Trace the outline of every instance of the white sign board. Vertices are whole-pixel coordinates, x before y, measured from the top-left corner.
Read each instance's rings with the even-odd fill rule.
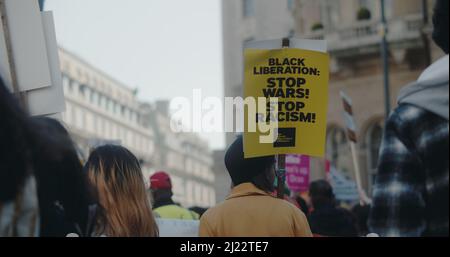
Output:
[[[9,32],[9,38],[11,45],[14,62],[14,67],[18,85],[20,91],[27,91],[39,88],[50,86],[52,82],[50,74],[48,57],[43,28],[41,15],[39,8],[38,1],[34,0],[4,0],[5,7]]]
[[[59,59],[54,22],[52,12],[42,12],[42,21],[46,42],[46,48],[49,62],[48,65],[50,69],[52,82],[50,87],[48,87],[32,90],[27,92],[28,108],[30,115],[34,116],[51,114],[65,112],[65,103]]]
[[[9,63],[8,59],[8,55],[6,43],[4,34],[3,25],[2,19],[0,19],[0,76],[7,88],[12,92],[12,81]]]
[[[327,52],[327,42],[324,40],[318,40],[300,39],[296,39],[292,38],[290,41],[290,48],[294,48],[305,49],[313,51],[323,52]],[[281,40],[278,39],[274,40],[252,41],[246,43],[244,46],[247,50],[248,48],[255,49],[280,49],[281,45]]]
[[[159,230],[160,237],[199,237],[199,221],[191,220],[183,220],[165,219],[161,219],[157,218],[156,220]]]

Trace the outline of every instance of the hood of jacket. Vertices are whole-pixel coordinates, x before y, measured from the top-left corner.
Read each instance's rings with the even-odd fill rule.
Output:
[[[449,120],[449,55],[446,55],[427,68],[421,75],[417,81],[402,89],[400,92],[398,99],[398,104],[410,104],[422,108],[448,120]]]

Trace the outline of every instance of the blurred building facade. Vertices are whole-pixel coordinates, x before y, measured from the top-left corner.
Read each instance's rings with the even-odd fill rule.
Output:
[[[220,202],[224,201],[229,194],[231,190],[231,185],[232,183],[229,174],[226,169],[224,159],[226,151],[227,150],[215,150],[213,153],[213,173],[214,171],[216,181],[215,182],[216,202]]]
[[[169,116],[169,101],[158,101],[153,104],[142,104],[142,110],[144,110],[143,122],[145,126],[153,128],[155,132],[155,143],[157,147],[155,153],[156,163],[153,171],[167,171],[171,176],[173,187],[174,201],[188,207],[192,206],[209,207],[216,205],[215,182],[215,175],[212,170],[213,162],[213,153],[210,149],[207,142],[196,134],[183,132],[176,133],[172,131]]]
[[[137,91],[126,86],[61,47],[59,51],[61,69],[63,76],[63,84],[66,101],[66,110],[62,115],[63,120],[78,148],[80,154],[85,161],[93,147],[104,144],[120,144],[132,151],[140,161],[147,186],[149,185],[149,176],[157,171],[163,170],[171,174],[175,201],[185,206],[196,206],[207,207],[215,204],[214,175],[211,170],[212,164],[212,153],[209,149],[207,143],[194,134],[173,133],[170,128],[168,113],[164,108],[169,105],[144,103],[137,98]]]
[[[224,12],[224,52],[225,96],[242,96],[243,67],[242,50],[246,41],[271,39],[292,36],[296,38],[321,39],[326,40],[331,58],[331,65],[326,155],[332,166],[339,170],[348,178],[354,179],[350,148],[346,137],[340,95],[341,89],[353,99],[354,116],[358,127],[358,149],[364,188],[370,192],[376,171],[378,158],[378,152],[382,137],[385,116],[384,105],[383,70],[380,49],[381,36],[380,31],[381,10],[380,1],[366,0],[304,0],[284,1],[235,1],[223,0]],[[431,18],[434,1],[412,0],[385,0],[388,24],[391,106],[395,108],[397,95],[400,88],[416,80],[429,63],[444,55],[431,41]],[[313,160],[311,179],[325,178],[325,158]],[[232,142],[233,135],[227,135],[227,145]],[[253,10],[250,16],[245,15],[247,9]],[[262,19],[260,13],[266,15]],[[254,7],[247,7],[250,3]]]
[[[294,5],[294,2],[290,0],[222,0],[223,36],[224,40],[223,44],[224,48],[224,93],[225,97],[235,97],[243,95],[243,56],[244,44],[250,41],[266,39],[273,39],[285,37],[294,34],[294,21],[292,13]],[[231,133],[226,133],[226,145],[230,145],[235,140],[235,134]]]
[[[153,129],[144,127],[141,122],[142,114],[136,92],[110,77],[66,50],[59,48],[61,70],[63,75],[63,85],[66,101],[66,110],[63,114],[63,119],[74,138],[84,159],[88,157],[90,149],[100,144],[111,143],[121,144],[133,152],[143,165],[144,172],[148,172],[154,165],[155,142]]]

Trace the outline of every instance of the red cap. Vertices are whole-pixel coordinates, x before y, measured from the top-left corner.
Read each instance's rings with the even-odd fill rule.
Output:
[[[170,176],[165,172],[161,171],[157,172],[150,177],[150,188],[153,189],[171,189],[172,187]]]

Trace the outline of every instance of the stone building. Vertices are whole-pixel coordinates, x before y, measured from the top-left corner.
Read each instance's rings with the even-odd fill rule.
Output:
[[[315,0],[267,1],[223,0],[225,96],[242,96],[243,66],[243,45],[250,40],[278,39],[289,36],[297,38],[318,39],[326,39],[331,59],[331,64],[326,155],[323,159],[315,158],[312,163],[311,180],[325,178],[325,160],[328,159],[333,167],[340,171],[347,178],[354,179],[354,175],[350,149],[346,135],[340,91],[343,91],[352,98],[355,120],[358,127],[358,155],[364,188],[370,193],[377,167],[378,155],[385,120],[383,70],[381,54],[381,1],[365,0]],[[385,0],[388,32],[387,36],[389,45],[390,101],[392,109],[396,104],[396,99],[400,88],[416,80],[421,72],[432,62],[443,55],[430,38],[433,0]],[[227,136],[227,145],[231,143],[234,136],[230,132]]]
[[[208,143],[197,135],[193,133],[180,132],[176,133],[171,129],[169,107],[169,101],[158,101],[153,104],[142,104],[141,108],[144,112],[143,119],[145,126],[151,127],[155,133],[155,143],[156,147],[154,157],[156,161],[153,171],[149,175],[157,171],[164,171],[170,174],[173,185],[174,201],[178,202],[187,207],[195,206],[204,207],[210,207],[215,205],[216,201],[215,186],[215,175],[212,170],[213,162],[213,153],[209,148]]]
[[[100,144],[111,143],[120,144],[126,147],[140,159],[144,173],[150,172],[155,163],[153,156],[155,152],[154,133],[153,129],[142,125],[141,119],[142,114],[135,90],[128,87],[66,50],[60,48],[59,53],[63,85],[66,102],[66,110],[62,115],[64,121],[79,149],[80,154],[85,161],[91,149]]]
[[[89,155],[91,149],[99,145],[108,144],[120,144],[129,149],[140,161],[145,181],[148,187],[150,175],[157,171],[165,171],[171,174],[175,201],[187,207],[192,206],[208,207],[215,204],[214,175],[211,170],[212,164],[212,152],[205,141],[194,134],[184,133],[175,133],[171,131],[168,109],[168,102],[144,103],[138,99],[136,90],[130,88],[114,79],[70,52],[61,48],[59,52],[66,103],[66,111],[62,114],[63,120],[78,148],[81,157],[84,161]]]
[[[299,38],[324,39],[327,41],[331,60],[331,67],[329,101],[327,139],[327,159],[331,161],[332,165],[349,177],[354,178],[353,169],[349,145],[346,137],[342,111],[342,103],[340,97],[340,91],[344,91],[352,99],[355,119],[358,127],[358,154],[362,175],[363,187],[370,192],[377,169],[378,153],[381,142],[385,117],[384,77],[380,48],[381,37],[380,30],[381,10],[380,1],[354,0],[324,0],[320,1],[302,0],[296,0],[294,14],[296,25],[295,36]],[[430,61],[434,61],[444,54],[431,42],[431,29],[430,20],[433,1],[411,0],[385,0],[388,32],[387,36],[389,47],[389,75],[391,108],[395,108],[398,91],[404,86],[416,80],[422,71],[428,66]],[[318,163],[319,169],[314,171],[318,177],[324,177],[323,164]],[[362,9],[368,10],[369,15],[365,17],[357,17]],[[425,3],[427,8],[422,8]]]

